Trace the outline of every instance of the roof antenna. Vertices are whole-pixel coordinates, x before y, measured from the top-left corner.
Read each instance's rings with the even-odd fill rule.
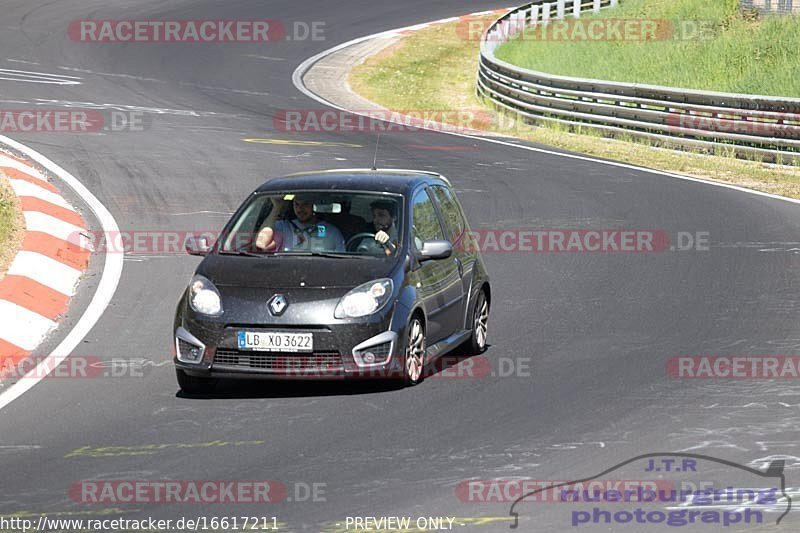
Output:
[[[372,171],[376,171],[377,169],[377,157],[381,134],[379,132],[377,137],[376,144],[376,145],[373,162],[373,165],[371,169]]]

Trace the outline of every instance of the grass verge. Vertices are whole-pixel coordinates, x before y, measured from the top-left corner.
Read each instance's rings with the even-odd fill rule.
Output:
[[[771,16],[760,18],[740,11],[737,0],[624,0],[618,7],[584,15],[577,21],[570,19],[531,29],[497,49],[498,58],[523,67],[553,74],[715,91],[780,96],[796,96],[800,94],[800,55],[796,52],[800,39],[800,17]],[[614,31],[611,22],[617,23],[618,33]],[[591,21],[606,19],[605,25]],[[603,28],[588,33],[590,28]],[[627,26],[629,38],[624,37]]]
[[[22,241],[24,230],[24,222],[19,201],[6,176],[0,171],[0,280],[4,276],[7,269],[14,257]]]
[[[477,40],[465,39],[459,23],[450,23],[419,30],[353,68],[349,76],[350,86],[360,95],[387,108],[397,110],[436,110],[449,113],[477,110],[494,113],[474,94],[479,44]],[[707,155],[698,153],[658,149],[645,142],[606,139],[595,133],[572,131],[558,125],[535,127],[516,124],[514,128],[491,126],[486,130],[510,135],[529,141],[557,147],[567,150],[642,166],[746,187],[800,199],[800,166],[777,166],[734,158],[732,154]],[[496,17],[488,16],[486,22]]]

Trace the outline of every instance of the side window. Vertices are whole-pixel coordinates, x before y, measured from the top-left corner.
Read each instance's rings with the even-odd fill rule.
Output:
[[[414,196],[412,204],[413,216],[413,235],[416,247],[420,249],[424,241],[431,240],[438,240],[445,239],[433,204],[427,192],[424,190],[419,192]]]
[[[440,186],[435,186],[431,188],[441,209],[445,223],[448,240],[455,245],[462,237],[465,230],[465,226],[462,212],[455,200],[451,191],[444,187]]]

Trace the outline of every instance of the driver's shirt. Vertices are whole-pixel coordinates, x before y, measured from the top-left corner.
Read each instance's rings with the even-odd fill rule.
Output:
[[[318,221],[313,224],[303,224],[296,219],[291,221],[285,220],[278,220],[275,225],[275,238],[279,239],[278,246],[280,251],[326,251],[345,252],[345,244],[343,236],[335,226],[324,221]]]

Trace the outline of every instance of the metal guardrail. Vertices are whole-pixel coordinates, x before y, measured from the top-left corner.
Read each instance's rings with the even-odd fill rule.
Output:
[[[800,15],[800,0],[740,0],[740,7],[745,10],[757,11],[762,14],[795,15]]]
[[[723,93],[561,76],[524,69],[498,59],[494,54],[498,46],[535,25],[552,24],[559,18],[579,18],[583,13],[617,5],[618,0],[536,0],[511,11],[493,23],[482,36],[477,81],[477,95],[529,122],[555,122],[597,130],[609,135],[621,134],[648,139],[662,145],[714,152],[719,151],[776,162],[784,162],[800,158],[800,99],[741,94]]]

